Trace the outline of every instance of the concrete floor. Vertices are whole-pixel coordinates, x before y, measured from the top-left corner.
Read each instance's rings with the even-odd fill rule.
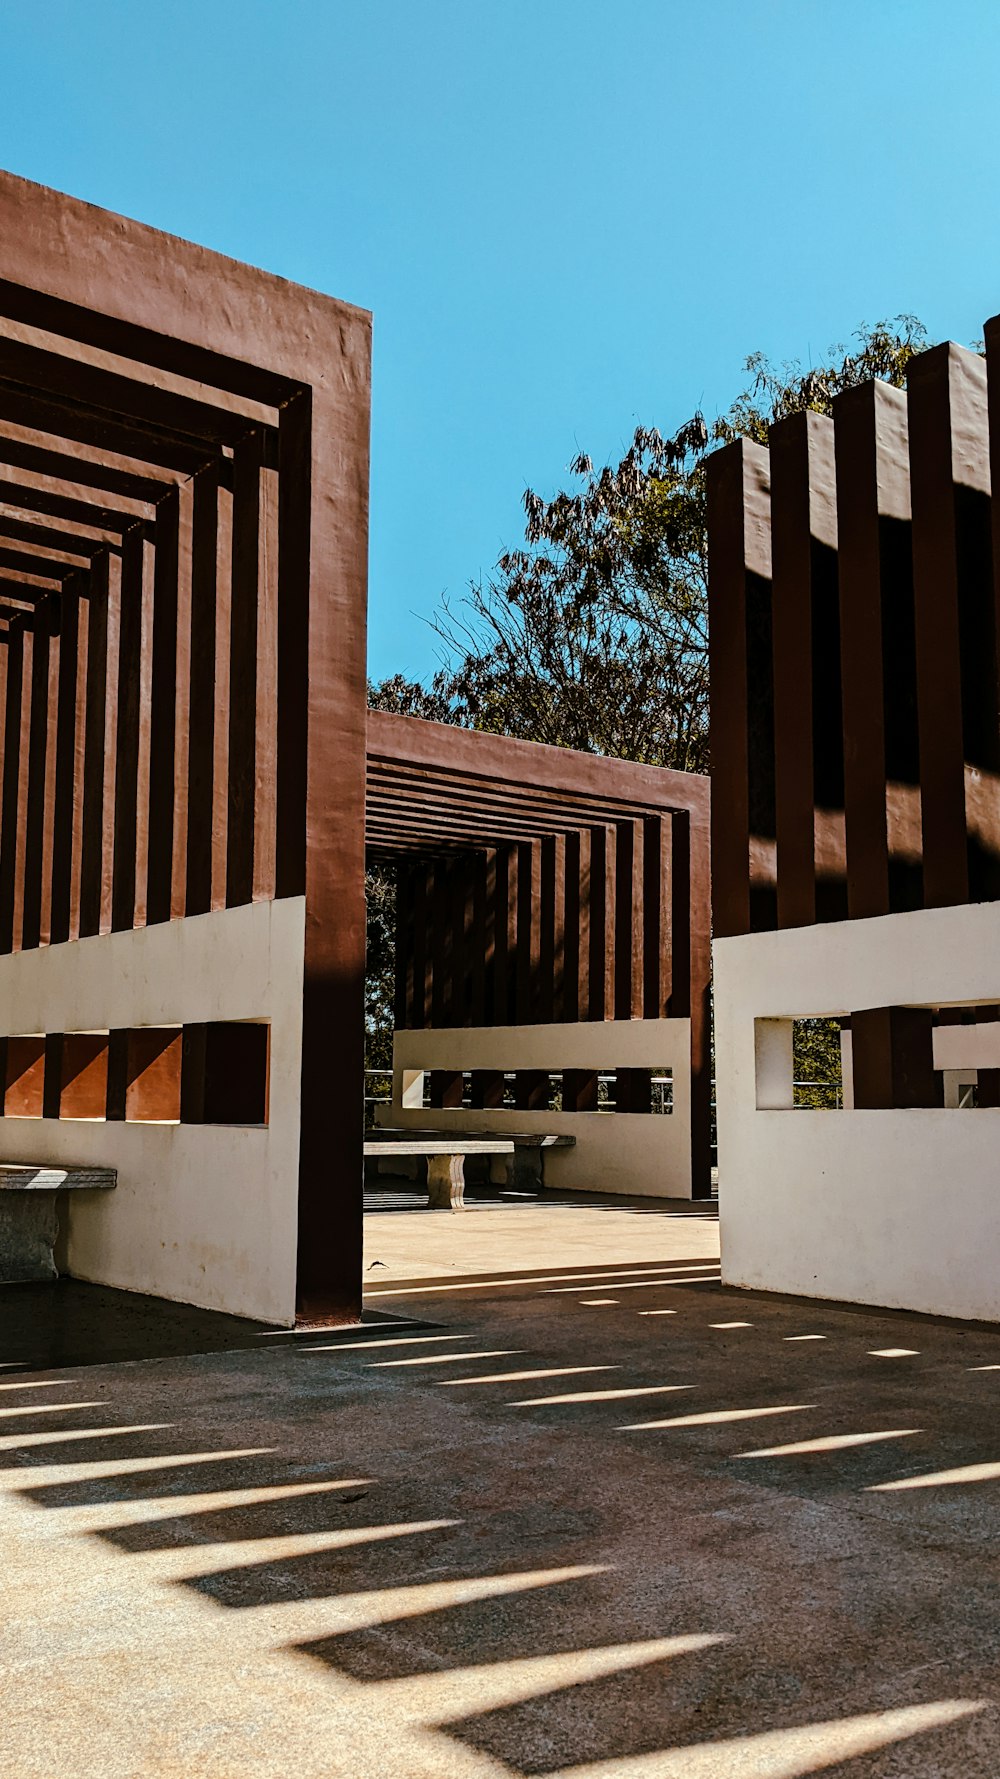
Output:
[[[814,1773],[885,1779],[995,1779],[1000,1770],[998,1558],[1000,1331],[722,1290],[717,1278],[717,1227],[708,1209],[559,1203],[475,1207],[462,1216],[408,1209],[368,1218],[366,1273],[371,1308],[410,1320],[332,1334],[283,1334],[165,1315],[159,1342],[144,1304],[133,1358],[126,1358],[131,1299],[101,1312],[116,1323],[114,1363],[99,1363],[92,1338],[73,1349],[73,1305],[100,1307],[87,1286],[20,1302],[34,1332],[26,1344],[0,1316],[0,1499],[4,1560],[0,1774],[18,1779],[328,1779],[483,1779],[535,1774],[577,1779],[788,1779]],[[60,1370],[25,1370],[47,1314],[62,1317]]]

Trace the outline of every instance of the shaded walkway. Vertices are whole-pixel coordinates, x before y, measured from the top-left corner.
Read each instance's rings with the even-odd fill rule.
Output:
[[[650,1211],[559,1204],[493,1208],[463,1217],[410,1213],[369,1219],[366,1270],[371,1306],[424,1324],[294,1336],[243,1327],[234,1348],[0,1379],[0,1491],[9,1603],[1,1636],[10,1691],[0,1739],[0,1772],[13,1775],[328,1776],[421,1779],[547,1774],[580,1779],[787,1779],[814,1772],[913,1779],[994,1774],[1000,1765],[994,1553],[1000,1484],[1000,1331],[724,1291],[717,1281],[716,1228],[705,1207]]]

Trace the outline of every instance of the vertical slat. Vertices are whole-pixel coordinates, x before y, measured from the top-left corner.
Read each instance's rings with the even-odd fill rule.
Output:
[[[152,612],[148,790],[148,840],[146,894],[146,924],[156,924],[171,918],[173,872],[176,705],[178,680],[178,587],[180,544],[180,493],[175,487],[159,502],[156,509]]]
[[[715,936],[722,937],[763,929],[774,922],[773,724],[770,602],[771,555],[768,453],[751,441],[739,440],[710,456],[707,468],[713,800],[713,903]]]
[[[118,636],[118,680],[113,862],[112,877],[112,930],[127,930],[134,926],[136,899],[137,808],[139,761],[143,579],[145,546],[141,530],[137,527],[125,535],[122,554]]]
[[[58,1119],[60,1115],[63,1057],[65,1045],[64,1033],[46,1033],[45,1040],[42,1110],[42,1117],[48,1119]]]
[[[104,811],[102,847],[100,932],[112,931],[114,880],[114,858],[117,809],[117,765],[119,741],[119,717],[118,704],[121,656],[121,597],[125,551],[123,539],[122,554],[110,561],[106,641],[105,778],[103,796]]]
[[[278,488],[276,471],[266,466],[261,469],[260,485],[255,770],[253,899],[265,900],[274,896],[275,874],[275,776],[277,701],[277,558]]]
[[[477,851],[471,858],[471,925],[468,942],[469,997],[468,1022],[472,1027],[482,1027],[486,1022],[487,919],[487,851]]]
[[[278,670],[279,674],[278,863],[282,893],[305,893],[297,1274],[299,1316],[357,1320],[361,1310],[363,1130],[361,1095],[338,1115],[338,1167],[332,1179],[329,1167],[329,1080],[360,1081],[363,1066],[365,926],[364,887],[366,747],[365,656],[370,338],[366,321],[344,323],[329,381],[283,407],[279,425],[279,469],[282,481],[279,550]],[[287,753],[280,742],[286,720],[291,737]],[[288,844],[288,862],[283,860],[282,831]]]
[[[222,467],[218,489],[218,519],[216,539],[215,660],[213,751],[212,781],[213,789],[211,839],[212,855],[211,909],[221,909],[227,905],[227,880],[229,805],[229,755],[231,687],[231,617],[234,504],[231,463]]]
[[[710,818],[708,786],[704,785],[683,818],[675,816],[672,823],[673,980],[670,1007],[687,1005],[690,1020],[692,1196],[696,1198],[710,1198],[712,1191],[711,1164],[711,929]]]
[[[408,1025],[421,1030],[429,1024],[429,928],[431,901],[429,892],[431,867],[422,862],[414,868],[410,878],[413,907],[411,942],[412,968],[412,991]]]
[[[669,1018],[690,1018],[692,1013],[692,909],[693,893],[707,894],[707,870],[701,880],[695,879],[692,867],[691,818],[689,811],[675,811],[671,819],[671,852],[672,856],[670,921],[672,941],[671,990],[669,1005]],[[704,912],[699,908],[698,913],[704,922]]]
[[[256,784],[257,643],[261,497],[261,434],[254,432],[235,446],[233,461],[233,533],[230,632],[230,672],[226,905],[239,906],[252,900],[254,881],[254,823]]]
[[[179,488],[177,592],[176,672],[174,694],[174,773],[170,889],[170,918],[179,918],[186,914],[188,814],[188,791],[190,779],[190,725],[193,564],[193,525],[194,489],[189,481]]]
[[[920,829],[906,397],[885,383],[872,383],[844,393],[834,403],[840,573],[841,649],[845,751],[845,810],[849,913],[852,919],[904,910],[920,904]]]
[[[642,957],[643,831],[641,821],[624,821],[616,827],[615,958],[614,1017],[620,1019],[642,1018]]]
[[[28,822],[28,797],[31,735],[35,674],[34,662],[36,640],[34,632],[40,621],[37,613],[26,623],[23,641],[23,664],[19,738],[17,746],[18,774],[16,809],[16,857],[14,872],[13,948],[17,952],[23,948],[23,928]]]
[[[494,1024],[505,1025],[512,1023],[511,1000],[515,982],[515,954],[510,945],[511,921],[516,918],[516,850],[509,845],[498,849],[496,867],[495,923],[493,986]]]
[[[447,1023],[459,1027],[467,1023],[467,971],[469,930],[471,914],[470,897],[471,888],[467,860],[460,856],[453,860],[450,871],[451,893],[449,926],[451,938],[450,968]]]
[[[108,683],[108,645],[110,558],[106,551],[96,558],[92,566],[90,596],[87,605],[87,652],[81,840],[79,933],[82,938],[100,933],[104,857],[106,738]]]
[[[846,866],[843,854],[843,755],[839,652],[836,491],[833,424],[825,416],[802,411],[771,428],[770,441],[773,574],[772,599],[774,682],[775,812],[777,867],[777,923],[782,928],[813,924],[818,915],[846,914]]]
[[[599,826],[590,829],[590,942],[588,1018],[593,1021],[612,1020],[615,1016],[615,986],[617,913],[616,908],[616,835],[614,827]]]
[[[276,893],[278,897],[302,895],[306,887],[307,766],[308,754],[308,704],[303,695],[309,676],[309,600],[287,596],[289,587],[298,587],[308,578],[310,513],[312,497],[311,396],[305,391],[294,398],[282,412],[279,425],[279,482],[276,809]]]
[[[152,747],[151,713],[153,680],[153,648],[155,552],[152,528],[147,528],[143,560],[142,599],[139,658],[139,698],[136,797],[135,892],[133,924],[137,927],[147,924],[147,879],[149,854],[150,770]]]
[[[563,948],[563,971],[561,1009],[557,1016],[563,1022],[574,1023],[580,1019],[581,927],[581,836],[579,830],[571,830],[565,837],[564,849]]]
[[[93,563],[87,582],[87,597],[77,608],[74,688],[73,773],[70,845],[70,876],[68,918],[68,938],[73,939],[80,937],[82,882],[83,824],[86,758],[87,694],[90,640],[90,609],[94,595],[95,577]]]
[[[993,899],[1000,893],[1000,730],[998,726],[998,663],[991,538],[989,438],[986,366],[977,355],[949,343],[915,357],[908,376],[909,461],[912,495],[913,576],[919,733],[921,826],[924,905],[930,907]]]
[[[46,769],[49,737],[49,672],[53,599],[49,597],[36,605],[32,657],[30,723],[28,739],[28,767],[23,879],[23,897],[20,948],[24,950],[36,948],[40,943],[42,887],[44,864]]]
[[[74,800],[77,759],[77,688],[80,645],[81,614],[86,625],[86,604],[80,602],[84,579],[82,574],[67,581],[59,615],[58,681],[56,696],[55,770],[49,899],[49,937],[51,944],[67,941],[70,935],[73,876]]]
[[[539,846],[540,862],[539,946],[538,1017],[541,1023],[550,1023],[554,1018],[555,934],[556,926],[556,836],[549,835],[542,839]]]
[[[431,927],[431,1023],[438,1028],[448,1025],[450,1006],[450,984],[452,943],[450,871],[441,859],[435,862],[432,890]]]
[[[935,1016],[931,1008],[883,1007],[851,1013],[854,1104],[857,1109],[899,1109],[919,1107],[940,1107],[943,1103],[943,1074],[933,1068],[933,1029]]]
[[[199,472],[193,480],[192,511],[190,620],[190,673],[187,796],[186,878],[185,912],[192,915],[207,912],[212,907],[214,764],[217,711],[217,567],[219,507],[219,475],[214,464]]]
[[[8,954],[13,950],[14,894],[17,849],[18,801],[24,660],[24,619],[11,619],[6,650],[7,670],[6,675],[7,689],[4,719],[4,745],[2,795],[0,811],[0,954]]]
[[[550,1018],[558,1023],[565,1021],[565,984],[567,943],[565,921],[566,895],[566,835],[557,833],[553,838],[552,883],[552,945]]]
[[[643,853],[643,899],[642,922],[643,950],[643,1018],[654,1019],[666,1017],[671,993],[672,943],[671,898],[671,816],[665,815],[644,818]]]
[[[592,876],[593,835],[591,829],[581,829],[579,833],[579,863],[578,894],[579,919],[577,951],[578,989],[577,1018],[582,1021],[591,1019],[591,960],[593,923]]]
[[[59,728],[59,690],[62,677],[61,667],[63,648],[61,616],[68,597],[76,604],[76,593],[53,597],[47,609],[47,620],[50,632],[46,704],[46,750],[43,792],[38,943],[46,946],[51,940],[52,895],[56,828],[56,786]]]
[[[482,928],[481,947],[483,962],[483,991],[482,1024],[493,1024],[497,1022],[494,1000],[495,980],[495,963],[497,943],[497,901],[498,857],[497,848],[486,848],[483,854],[482,889]]]
[[[537,1023],[539,1016],[541,864],[541,848],[538,842],[524,841],[517,844],[518,878],[516,932],[516,1024]]]

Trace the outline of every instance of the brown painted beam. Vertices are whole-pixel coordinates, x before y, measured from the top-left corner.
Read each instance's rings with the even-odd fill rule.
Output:
[[[843,753],[839,650],[836,484],[833,423],[825,416],[804,411],[779,422],[770,432],[771,496],[777,918],[779,927],[810,925],[819,917],[846,917],[846,860],[843,849]]]
[[[256,432],[243,440],[234,453],[232,577],[229,646],[230,695],[229,718],[226,900],[228,907],[249,903],[253,896],[254,862],[254,829],[257,733],[256,724],[257,647],[261,505],[262,438]]]
[[[146,891],[146,924],[156,924],[171,918],[172,899],[175,774],[179,551],[180,533],[180,495],[175,489],[158,505],[155,526],[152,602],[151,681],[149,719],[148,838]]]
[[[50,725],[49,716],[49,663],[52,644],[52,613],[49,607],[39,609],[32,649],[31,692],[26,795],[26,810],[22,887],[21,949],[33,949],[40,944],[46,831],[45,822],[45,784]]]
[[[108,682],[108,627],[110,560],[107,554],[95,560],[87,612],[87,655],[79,908],[79,936],[92,936],[100,931],[104,860],[105,788],[105,752]]]
[[[906,400],[902,393],[879,381],[843,393],[833,404],[836,448],[845,777],[845,817],[849,914],[854,919],[920,906],[919,781]]]
[[[741,439],[710,456],[707,467],[713,803],[713,902],[715,935],[720,938],[774,925],[774,848],[770,494],[768,454],[760,446]]]
[[[948,343],[914,358],[908,376],[909,463],[912,490],[913,582],[915,615],[924,906],[941,906],[996,898],[1000,891],[1000,724],[998,720],[998,656],[991,539],[989,436],[986,366],[979,356]]]
[[[24,629],[22,619],[13,619],[10,626],[6,654],[2,804],[0,808],[0,954],[9,954],[13,948],[13,938],[18,814],[19,760],[24,684]]]
[[[143,606],[144,542],[138,528],[125,536],[121,565],[117,668],[117,715],[115,769],[112,898],[112,929],[125,931],[134,925],[136,903],[139,753],[140,749],[141,659]]]

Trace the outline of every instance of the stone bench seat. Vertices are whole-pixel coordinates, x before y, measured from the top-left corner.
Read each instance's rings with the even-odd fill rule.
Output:
[[[118,1184],[116,1170],[112,1168],[58,1164],[0,1163],[0,1284],[56,1279],[58,1274],[53,1251],[58,1231],[57,1194],[67,1190],[110,1190]]]
[[[518,1133],[500,1136],[444,1131],[383,1128],[369,1133],[364,1145],[365,1158],[391,1154],[427,1158],[427,1183],[431,1208],[464,1209],[464,1159],[469,1154],[506,1157],[508,1161],[507,1176],[508,1189],[536,1194],[542,1186],[542,1156],[545,1149],[572,1147],[576,1143],[573,1136]]]

